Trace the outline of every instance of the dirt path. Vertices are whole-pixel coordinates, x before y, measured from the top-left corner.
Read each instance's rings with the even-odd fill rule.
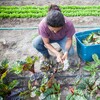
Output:
[[[38,30],[36,29],[34,30],[0,30],[0,60],[1,62],[4,58],[8,58],[10,61],[14,61],[18,59],[22,59],[26,57],[27,55],[32,56],[30,55],[38,54],[36,50],[32,47],[32,41],[34,37],[38,34]],[[28,28],[37,27],[42,18],[36,19],[30,18],[32,19],[0,19],[0,27],[3,28]],[[75,27],[80,26],[80,27],[87,26],[95,26],[93,27],[99,26],[100,22],[100,17],[94,17],[90,16],[92,17],[69,17],[72,21],[73,22]],[[87,30],[89,28],[76,28],[76,32]],[[2,42],[6,41],[5,42],[5,43]]]
[[[100,1],[98,0],[0,0],[0,5],[41,5],[39,6],[46,5],[54,4],[61,5],[99,5],[100,3]]]

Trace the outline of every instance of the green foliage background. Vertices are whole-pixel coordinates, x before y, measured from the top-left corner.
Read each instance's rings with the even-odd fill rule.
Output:
[[[46,16],[48,10],[48,6],[34,6],[31,5],[27,6],[0,6],[0,18],[38,18]],[[69,5],[70,6],[66,5],[63,6],[61,5],[58,6],[60,7],[62,12],[64,15],[69,17],[74,16],[100,16],[100,6],[95,5],[97,6],[90,5],[92,6],[81,6],[77,5],[79,6]]]

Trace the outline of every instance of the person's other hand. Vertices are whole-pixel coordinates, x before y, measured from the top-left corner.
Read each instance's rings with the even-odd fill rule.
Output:
[[[63,61],[68,58],[68,52],[65,52],[61,59],[63,60],[61,61]]]
[[[63,55],[59,52],[57,55],[57,62],[63,63],[62,57]]]

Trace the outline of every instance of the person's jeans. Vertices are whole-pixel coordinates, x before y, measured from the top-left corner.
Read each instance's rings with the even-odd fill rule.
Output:
[[[47,49],[44,45],[44,43],[40,35],[36,37],[33,41],[33,47],[37,49],[43,56],[49,57],[49,54]],[[65,43],[66,45],[67,37],[62,38],[64,39],[58,40],[51,40],[48,42],[53,43],[58,43],[60,46],[64,54],[65,51],[66,53]],[[68,55],[73,55],[74,54],[74,50],[72,45],[68,52]]]

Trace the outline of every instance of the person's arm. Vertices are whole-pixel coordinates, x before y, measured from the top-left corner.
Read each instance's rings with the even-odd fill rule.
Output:
[[[68,58],[68,52],[72,44],[72,38],[68,38],[66,42],[66,45],[65,46],[67,51],[66,51],[62,57],[62,60],[64,60]]]
[[[44,38],[42,37],[44,43],[46,48],[48,49],[56,55],[57,59],[58,62],[62,62],[61,56],[62,57],[61,53],[56,50],[49,42],[49,39],[48,38]]]
[[[66,46],[66,48],[68,52],[72,44],[72,38],[67,38],[66,44],[65,48]]]

